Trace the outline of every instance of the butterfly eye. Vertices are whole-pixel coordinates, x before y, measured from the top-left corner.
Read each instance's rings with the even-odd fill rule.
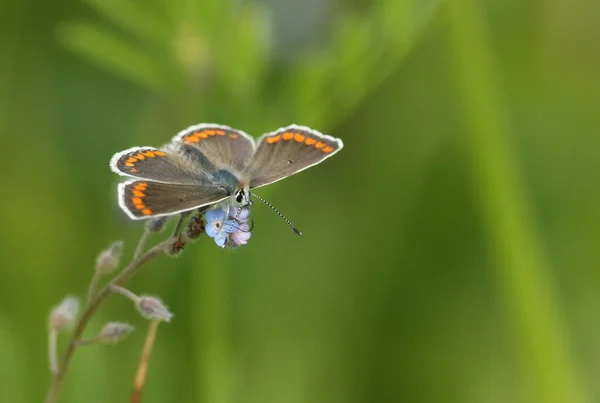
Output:
[[[244,199],[244,192],[243,190],[239,190],[237,193],[236,198],[235,198],[238,203],[242,203]]]

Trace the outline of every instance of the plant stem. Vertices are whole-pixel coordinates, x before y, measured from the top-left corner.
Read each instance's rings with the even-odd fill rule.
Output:
[[[450,29],[466,113],[467,122],[470,126],[466,143],[473,163],[472,171],[490,249],[496,260],[497,278],[515,333],[515,341],[527,378],[526,383],[532,386],[528,400],[550,403],[581,403],[589,401],[570,348],[567,327],[562,323],[561,312],[541,238],[537,228],[518,162],[510,140],[510,132],[495,78],[492,56],[487,43],[485,24],[478,0],[453,0],[447,3],[450,13]]]
[[[137,259],[141,254],[144,248],[145,244],[151,233],[148,229],[145,229],[144,232],[138,242],[134,254],[134,259]]]
[[[129,299],[135,303],[139,300],[139,298],[136,294],[129,290],[123,287],[115,285],[116,284],[110,284],[110,291],[120,294],[124,296]]]
[[[155,319],[150,322],[149,328],[143,349],[134,383],[133,391],[131,397],[131,403],[141,403],[141,396],[146,377],[147,369],[150,357],[152,353],[154,343],[158,327],[160,320]]]
[[[89,306],[95,295],[97,288],[101,275],[96,271],[93,276],[89,286],[87,299],[86,306]]]
[[[111,293],[111,286],[123,283],[129,279],[147,262],[153,258],[164,253],[166,247],[173,239],[167,239],[149,250],[139,258],[134,258],[125,269],[124,269],[102,288],[88,305],[77,322],[74,330],[67,344],[67,347],[61,359],[57,370],[53,375],[51,382],[44,401],[46,403],[57,403],[65,374],[83,332],[92,316],[98,308],[106,299]]]
[[[179,217],[176,225],[173,232],[172,237],[174,238],[178,237],[179,234],[183,223],[184,219],[192,213],[190,212],[183,212],[185,213],[181,213]]]
[[[76,343],[77,346],[86,346],[94,344],[102,340],[102,337],[100,336],[96,336],[96,337],[89,339],[85,339],[77,340]]]
[[[57,335],[58,331],[53,328],[49,328],[48,339],[49,364],[51,374],[56,374],[58,370],[57,355]]]

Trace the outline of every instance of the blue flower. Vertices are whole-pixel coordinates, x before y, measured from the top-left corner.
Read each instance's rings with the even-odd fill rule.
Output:
[[[248,223],[249,211],[246,207],[238,211],[234,208],[225,206],[225,207],[214,208],[208,211],[205,216],[206,224],[206,234],[214,239],[215,243],[222,248],[226,246],[235,248],[247,243],[250,236],[250,227]],[[229,214],[226,213],[229,209]]]
[[[226,211],[222,208],[207,210],[206,217],[206,234],[214,239],[216,244],[221,247],[224,247],[227,240],[228,233],[233,231],[232,225],[225,225]]]

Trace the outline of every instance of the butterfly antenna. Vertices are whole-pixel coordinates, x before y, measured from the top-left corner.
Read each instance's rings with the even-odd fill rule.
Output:
[[[289,227],[298,235],[302,235],[302,232],[297,229],[280,211],[264,199],[254,193],[252,193],[252,195],[269,207],[280,216]]]

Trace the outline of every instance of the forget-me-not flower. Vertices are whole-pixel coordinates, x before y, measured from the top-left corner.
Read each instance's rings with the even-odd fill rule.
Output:
[[[249,211],[246,207],[239,210],[231,207],[225,206],[224,207],[214,208],[206,212],[205,218],[206,222],[205,226],[206,234],[214,239],[216,244],[221,247],[238,247],[247,243],[250,236],[250,227],[248,223]]]

